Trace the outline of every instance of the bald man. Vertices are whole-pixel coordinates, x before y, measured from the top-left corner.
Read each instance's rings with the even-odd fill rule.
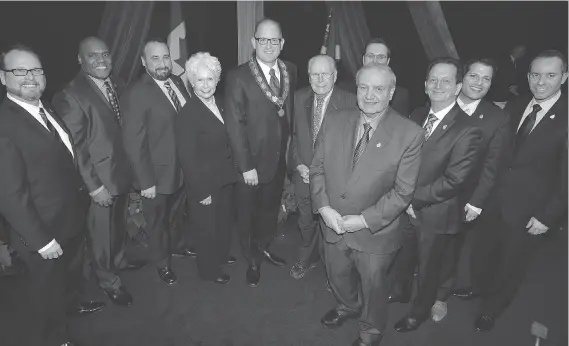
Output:
[[[92,199],[87,218],[88,240],[91,264],[98,280],[99,287],[105,291],[113,303],[124,307],[132,305],[132,297],[122,283],[117,271],[141,268],[143,262],[128,262],[124,257],[125,233],[128,202],[128,194],[131,184],[131,175],[121,136],[121,124],[119,96],[123,90],[121,83],[110,77],[112,66],[111,56],[107,45],[97,37],[89,37],[82,40],[79,46],[78,59],[81,69],[74,79],[61,91],[54,96],[53,103],[59,114],[71,132],[72,139],[77,151],[79,171]]]
[[[387,322],[389,288],[387,274],[395,253],[400,246],[399,218],[412,200],[420,164],[421,151],[424,135],[420,127],[388,106],[396,86],[396,77],[387,65],[371,65],[362,67],[356,76],[358,109],[351,109],[333,113],[325,118],[317,138],[314,155],[310,169],[310,185],[313,210],[321,215],[320,225],[323,236],[323,259],[330,285],[337,300],[336,307],[327,312],[320,322],[327,328],[337,329],[348,319],[359,317],[359,337],[354,341],[353,346],[376,346],[380,344]]]

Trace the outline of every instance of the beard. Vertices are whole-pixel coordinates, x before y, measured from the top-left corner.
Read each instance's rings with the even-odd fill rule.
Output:
[[[148,71],[148,72],[153,78],[157,80],[164,81],[168,79],[171,75],[171,69],[167,68],[163,68],[152,71]]]
[[[41,87],[42,86],[38,86],[38,88],[30,90],[20,86],[19,88],[7,87],[6,88],[7,92],[25,101],[34,102],[40,100],[41,97],[45,89],[45,86]]]

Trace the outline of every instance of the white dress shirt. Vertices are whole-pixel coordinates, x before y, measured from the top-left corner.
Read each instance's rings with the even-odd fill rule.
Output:
[[[467,104],[462,101],[459,96],[459,98],[457,98],[457,103],[460,107],[467,115],[472,116],[472,115],[476,110],[481,101],[481,99],[479,99]]]
[[[170,85],[173,91],[174,91],[180,102],[180,106],[182,107],[185,105],[186,101],[182,94],[175,83],[169,78],[167,80],[163,81],[157,80],[153,78],[154,80],[167,97],[170,102],[174,108],[175,110],[175,106],[172,99],[171,99],[167,89],[164,84],[168,81]]]
[[[528,105],[525,110],[518,126],[518,130],[525,119],[533,110],[533,106],[538,103],[542,108],[537,114],[535,123],[532,129],[533,130],[543,118],[551,108],[559,99],[561,96],[561,91],[559,90],[556,95],[548,100],[542,102],[538,102],[534,97]],[[566,114],[559,116],[568,116]]]
[[[18,100],[9,93],[7,93],[7,97],[14,102],[23,108],[29,113],[43,126],[48,130],[47,124],[45,123],[39,113],[40,108],[43,108],[45,112],[47,118],[55,129],[65,145],[70,152],[72,156],[74,155],[70,139],[68,135],[61,127],[53,118],[47,109],[45,108],[40,99],[38,106],[32,105],[23,101]],[[38,253],[42,253],[54,244],[57,240],[53,239],[46,245],[38,250]]]
[[[431,131],[429,134],[429,137],[434,132],[436,128],[439,124],[450,111],[454,106],[456,103],[456,101],[450,105],[443,109],[437,112],[434,112],[431,107],[430,111],[429,109],[429,114],[434,114],[437,119],[433,124]],[[423,123],[423,129],[428,120],[428,116]]]
[[[270,73],[271,67],[270,67],[258,59],[257,60],[257,61],[265,77],[268,84],[270,84],[270,80],[271,78]],[[281,81],[280,74],[280,70],[276,61],[272,68],[274,68],[276,77],[280,86],[280,79]]]

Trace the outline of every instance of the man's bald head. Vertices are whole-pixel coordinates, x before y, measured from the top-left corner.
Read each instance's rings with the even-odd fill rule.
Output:
[[[370,64],[366,65],[359,69],[356,75],[356,84],[357,84],[362,73],[376,73],[384,75],[385,74],[389,78],[390,82],[390,87],[393,88],[396,86],[396,77],[394,73],[391,68],[387,65],[381,64]]]
[[[101,79],[107,79],[112,69],[112,62],[110,53],[108,47],[104,41],[96,37],[89,37],[82,39],[79,45],[78,60],[83,71],[94,78]]]
[[[280,24],[276,21],[272,19],[268,18],[264,18],[257,22],[256,26],[255,27],[255,36],[258,37],[259,31],[263,29],[268,26],[273,27],[275,27],[278,31],[278,35],[282,37],[282,32]]]

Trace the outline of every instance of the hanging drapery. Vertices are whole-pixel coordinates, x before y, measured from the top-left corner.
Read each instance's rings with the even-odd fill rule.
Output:
[[[140,58],[143,43],[146,38],[150,24],[154,2],[152,1],[136,2],[107,2],[102,18],[98,34],[100,38],[106,42],[110,49],[113,61],[113,75],[123,79],[128,85],[136,76],[141,67]]]
[[[250,58],[253,51],[251,43],[251,39],[254,35],[255,24],[264,17],[264,12],[263,1],[237,1],[237,15],[238,37],[238,63],[241,64],[247,62]]]
[[[459,57],[445,19],[439,2],[435,1],[431,2],[421,2],[409,1],[407,5],[412,16],[416,28],[428,58],[431,59],[444,56],[450,56],[458,59]]]

